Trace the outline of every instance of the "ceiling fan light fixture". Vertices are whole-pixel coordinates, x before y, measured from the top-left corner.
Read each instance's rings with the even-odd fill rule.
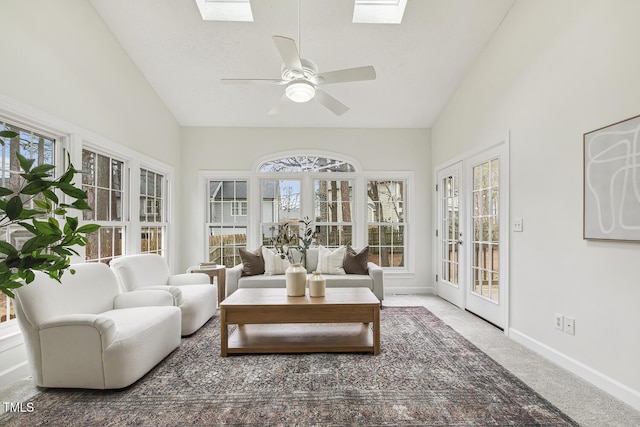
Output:
[[[314,86],[310,83],[304,80],[297,80],[288,84],[285,89],[285,94],[291,101],[299,103],[304,103],[310,101],[315,95],[316,91]]]

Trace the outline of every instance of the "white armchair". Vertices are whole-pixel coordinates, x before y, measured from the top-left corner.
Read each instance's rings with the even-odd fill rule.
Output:
[[[123,292],[127,292],[154,289],[162,289],[170,291],[174,297],[174,305],[180,308],[182,312],[182,335],[186,336],[194,333],[214,315],[216,310],[217,290],[216,286],[210,284],[210,277],[203,273],[186,273],[172,275],[164,258],[156,254],[135,254],[112,259],[110,266],[115,273]]]
[[[65,273],[60,284],[43,272],[36,272],[36,280],[16,290],[15,306],[18,322],[24,338],[28,359],[36,386],[48,387],[103,389],[122,388],[135,382],[180,345],[181,318],[179,309],[173,306],[171,293],[161,290],[151,290],[144,293],[120,294],[115,276],[105,264],[97,263],[71,265],[76,274]]]

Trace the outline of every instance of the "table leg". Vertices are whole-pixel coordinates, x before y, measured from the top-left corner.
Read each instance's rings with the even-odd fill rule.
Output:
[[[228,349],[228,327],[226,319],[226,311],[223,307],[220,310],[220,338],[221,356],[226,358]]]
[[[374,352],[373,350],[374,355],[380,354],[380,308],[376,307],[374,310],[373,333],[373,340]]]
[[[217,279],[218,299],[218,304],[223,301],[226,297],[226,269],[223,269],[217,272]]]

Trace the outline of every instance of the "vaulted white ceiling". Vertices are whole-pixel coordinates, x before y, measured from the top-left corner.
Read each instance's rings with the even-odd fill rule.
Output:
[[[353,0],[301,0],[300,41],[298,35],[298,0],[251,0],[254,22],[203,21],[194,0],[90,0],[112,32],[181,125],[186,126],[293,127],[355,127],[426,128],[431,126],[466,72],[502,21],[515,0],[408,0],[402,24],[353,24]],[[283,86],[221,85],[220,78],[279,78],[282,61],[272,39],[273,34],[289,37],[297,40],[302,57],[314,61],[321,72],[370,65],[375,67],[377,78],[371,81],[327,85],[322,89],[351,108],[345,115],[336,116],[317,102],[288,105],[278,116],[268,116],[267,112],[283,96]]]

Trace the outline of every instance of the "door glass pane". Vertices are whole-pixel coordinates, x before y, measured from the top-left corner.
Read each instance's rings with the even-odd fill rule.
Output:
[[[455,285],[459,284],[458,280],[460,235],[459,228],[459,182],[458,175],[456,174],[442,178],[440,184],[443,190],[440,194],[441,216],[442,214],[440,227],[442,243],[441,263],[443,268],[441,272],[443,280]]]
[[[476,294],[497,302],[499,298],[499,202],[499,159],[494,159],[475,166],[473,170],[473,194],[472,201],[473,229],[472,233],[473,239],[473,281],[472,292]]]

